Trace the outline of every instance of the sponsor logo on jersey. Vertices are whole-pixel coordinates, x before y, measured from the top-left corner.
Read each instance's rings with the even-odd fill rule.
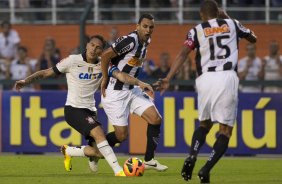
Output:
[[[80,73],[79,75],[79,79],[85,80],[89,80],[92,79],[92,80],[96,79],[101,78],[102,74],[100,73],[96,74],[90,73]]]
[[[130,50],[134,45],[134,43],[129,43],[131,44],[126,45],[124,48],[120,49],[119,53],[122,54],[123,54],[130,51]]]
[[[230,29],[227,24],[225,24],[220,27],[208,27],[204,29],[204,33],[206,37],[209,36],[220,33],[226,33],[230,32]]]
[[[88,67],[88,71],[89,73],[93,73],[93,67]]]
[[[128,65],[135,67],[138,67],[142,65],[143,61],[143,59],[139,59],[136,57],[131,58],[128,62]]]

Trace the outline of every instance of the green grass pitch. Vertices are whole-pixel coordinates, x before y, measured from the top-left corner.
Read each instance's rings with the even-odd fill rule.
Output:
[[[176,184],[187,183],[180,176],[180,171],[183,163],[184,157],[159,157],[158,160],[162,163],[166,164],[169,168],[166,172],[146,171],[142,177],[129,177],[125,178],[121,177],[114,177],[112,171],[104,159],[99,161],[99,172],[96,174],[91,173],[88,168],[87,158],[73,158],[73,170],[70,172],[65,172],[63,164],[63,157],[58,155],[53,155],[49,156],[45,155],[0,155],[0,183],[3,184],[55,184],[124,184]],[[282,184],[282,158],[271,158],[231,157],[225,157],[216,165],[211,174],[211,184]],[[197,173],[200,168],[205,162],[206,158],[200,157],[195,167],[192,180],[188,182],[190,184],[200,183],[197,177]],[[121,164],[130,156],[118,156]]]

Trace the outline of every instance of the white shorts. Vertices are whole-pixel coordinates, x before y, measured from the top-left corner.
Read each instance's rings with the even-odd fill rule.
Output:
[[[208,72],[204,73],[196,79],[196,86],[198,93],[198,102],[199,120],[201,121],[211,119],[212,122],[217,122],[228,125],[233,127],[234,125],[237,114],[238,98],[238,90],[239,80],[235,71],[223,71],[219,72]]]
[[[155,106],[152,99],[138,87],[136,87],[130,90],[116,90],[106,89],[106,97],[101,96],[101,100],[105,113],[106,113],[109,120],[112,124],[112,125],[121,126],[127,126],[128,124],[128,118],[130,113],[133,113],[138,115],[141,116],[145,110],[152,106]]]

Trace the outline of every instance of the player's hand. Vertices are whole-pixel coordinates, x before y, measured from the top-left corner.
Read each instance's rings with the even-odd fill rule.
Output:
[[[18,91],[26,85],[26,81],[24,80],[19,80],[18,82],[17,80],[14,86],[14,89]]]
[[[106,92],[105,88],[106,90],[107,80],[103,78],[101,84],[101,92],[104,98],[105,96],[106,98]]]
[[[147,83],[145,83],[141,81],[137,83],[139,84],[138,85],[143,91],[148,92],[153,94],[154,92],[154,91],[151,85]]]
[[[156,88],[160,91],[160,93],[162,96],[164,92],[169,88],[170,84],[169,83],[169,79],[165,78],[161,79],[160,79],[154,84],[159,87]]]

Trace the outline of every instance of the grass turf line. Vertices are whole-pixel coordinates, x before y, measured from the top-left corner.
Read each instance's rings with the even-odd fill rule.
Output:
[[[165,172],[159,172],[151,170],[145,172],[143,177],[129,177],[125,178],[121,177],[115,177],[111,169],[104,160],[99,160],[99,172],[96,174],[91,173],[88,167],[88,158],[73,158],[73,170],[67,173],[64,169],[62,156],[30,155],[0,155],[0,184],[29,184],[33,183],[52,184],[87,184],[91,183],[100,184],[120,184],[124,183],[129,184],[151,184],[158,183],[163,184],[186,183],[180,176],[180,171],[185,158],[173,157],[161,157],[157,159],[161,162],[170,168]],[[216,184],[261,184],[278,184],[282,183],[281,170],[282,172],[282,158],[264,159],[233,157],[225,157],[216,165],[211,174],[211,183]],[[193,177],[189,184],[194,184],[199,183],[199,179],[197,177],[197,173],[206,160],[206,158],[200,157],[197,162],[193,173]],[[119,162],[122,166],[123,163],[128,157],[119,157]]]

